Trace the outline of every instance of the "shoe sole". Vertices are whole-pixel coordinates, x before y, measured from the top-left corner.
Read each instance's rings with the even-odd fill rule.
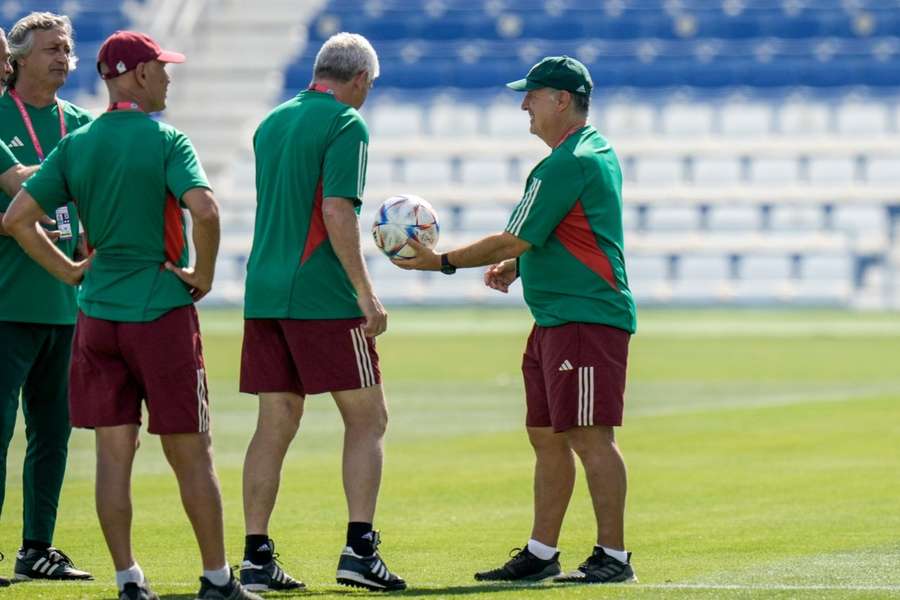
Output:
[[[591,581],[586,578],[556,578],[552,581],[555,583],[568,584],[600,585],[607,584],[623,584],[638,583],[638,578],[634,575],[627,578],[619,580],[603,581]]]
[[[262,584],[242,583],[241,585],[245,590],[256,593],[265,592],[297,591],[302,591],[306,590],[306,585],[301,582],[299,586],[279,588],[271,587],[266,584]]]
[[[536,574],[515,579],[492,579],[480,578],[476,575],[474,578],[476,581],[489,583],[494,582],[508,583],[513,582],[538,583],[557,576],[561,574],[561,569],[557,568],[548,568]]]
[[[370,581],[360,574],[354,571],[344,570],[338,570],[336,580],[339,584],[351,587],[366,589],[370,591],[387,592],[406,590],[406,584],[390,587]]]

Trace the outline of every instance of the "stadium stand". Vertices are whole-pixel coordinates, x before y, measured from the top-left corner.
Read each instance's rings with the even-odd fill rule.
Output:
[[[178,68],[166,116],[194,139],[223,204],[224,236],[216,289],[208,302],[240,303],[253,223],[254,189],[250,135],[266,110],[308,85],[315,54],[324,38],[343,29],[366,34],[380,54],[382,73],[363,112],[371,129],[369,173],[361,224],[366,232],[377,204],[392,194],[411,191],[432,201],[442,218],[442,244],[451,245],[502,228],[530,169],[547,151],[541,142],[528,134],[519,96],[502,88],[544,55],[567,53],[588,64],[596,83],[590,120],[613,142],[623,164],[627,255],[632,286],[641,304],[774,304],[900,307],[900,10],[886,0],[608,0],[600,3],[583,0],[262,0],[250,3],[222,0],[149,0],[124,2],[118,11],[100,0],[53,0],[41,3],[6,0],[0,4],[7,25],[36,6],[73,15],[82,63],[67,87],[86,98],[98,88],[91,64],[98,43],[111,30],[125,26],[143,28],[190,54],[190,62]],[[475,274],[449,279],[394,269],[369,243],[366,255],[380,291],[392,303],[515,302],[517,297],[484,293]]]

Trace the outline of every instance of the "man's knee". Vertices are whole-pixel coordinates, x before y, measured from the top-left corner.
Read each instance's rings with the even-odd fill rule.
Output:
[[[569,445],[579,456],[583,460],[602,455],[615,448],[615,436],[613,427],[605,426],[592,426],[588,427],[575,427],[566,431],[565,435]]]
[[[296,434],[303,414],[304,400],[302,396],[286,393],[261,394],[259,400],[259,416],[257,428],[269,436],[275,437],[280,440],[291,441]]]

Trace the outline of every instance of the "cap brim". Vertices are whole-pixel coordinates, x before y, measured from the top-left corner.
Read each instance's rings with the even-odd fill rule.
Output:
[[[184,54],[179,53],[166,50],[163,50],[157,58],[158,61],[166,63],[183,63],[187,60]]]
[[[526,91],[535,89],[545,87],[533,81],[529,81],[528,79],[521,79],[519,80],[507,83],[506,86],[511,89],[517,91]]]

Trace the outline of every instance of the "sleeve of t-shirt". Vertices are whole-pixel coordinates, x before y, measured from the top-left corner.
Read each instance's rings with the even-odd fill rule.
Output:
[[[166,165],[166,181],[168,190],[180,201],[186,192],[195,188],[211,188],[205,173],[194,148],[187,136],[177,131],[172,140],[172,144],[167,156]]]
[[[569,155],[552,156],[534,171],[528,182],[524,195],[514,209],[507,224],[505,231],[538,247],[542,247],[550,235],[573,207],[581,194],[584,186],[584,177],[580,166],[574,156]]]
[[[345,113],[339,117],[337,134],[326,150],[323,165],[323,197],[341,197],[353,200],[356,206],[361,205],[365,182],[369,135],[365,123],[359,115],[352,113]]]
[[[65,174],[65,167],[66,151],[68,144],[65,137],[49,154],[39,168],[22,186],[37,202],[46,214],[53,216],[57,208],[66,204],[72,200]]]
[[[9,169],[19,164],[17,159],[5,143],[5,142],[0,141],[0,173],[4,173]]]

